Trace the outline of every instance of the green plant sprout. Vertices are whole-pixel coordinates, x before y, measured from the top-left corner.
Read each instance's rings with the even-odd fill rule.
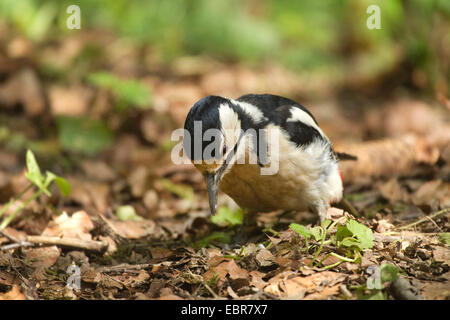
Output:
[[[357,295],[359,299],[370,300],[387,300],[387,294],[385,289],[394,281],[399,277],[400,270],[396,266],[389,264],[384,263],[379,266],[370,266],[366,271],[371,274],[366,281],[366,283],[360,286],[354,287],[357,291]]]
[[[298,233],[305,238],[307,251],[316,246],[312,261],[308,265],[318,267],[329,257],[332,256],[340,260],[335,263],[321,268],[321,270],[327,270],[335,267],[344,262],[349,262],[353,263],[358,262],[361,258],[361,250],[372,248],[374,244],[373,242],[374,238],[371,229],[359,223],[355,220],[350,219],[346,221],[345,225],[338,225],[342,221],[347,217],[343,217],[333,222],[326,220],[319,226],[311,228],[306,228],[305,226],[294,223],[290,224],[290,229]],[[336,248],[346,250],[346,257],[334,252],[329,253],[319,261],[317,260],[324,246],[332,243]],[[331,234],[331,232],[337,224],[337,229],[336,234]],[[317,243],[309,244],[312,237]],[[327,235],[329,236],[327,241]]]
[[[22,198],[34,185],[38,189],[27,199],[22,202],[12,213],[2,220],[0,226],[0,230],[5,229],[14,218],[26,207],[34,200],[44,193],[48,196],[51,196],[49,188],[52,182],[55,182],[63,196],[68,196],[71,191],[71,187],[65,179],[47,170],[45,176],[42,174],[38,164],[32,151],[27,149],[26,160],[27,171],[24,176],[31,182],[21,193],[7,203],[0,211],[0,218],[8,209],[14,203]]]
[[[214,215],[210,217],[212,223],[219,226],[223,227],[230,226],[242,225],[243,223],[244,218],[244,214],[242,210],[238,209],[234,211],[227,207],[223,206],[218,209],[218,212]]]

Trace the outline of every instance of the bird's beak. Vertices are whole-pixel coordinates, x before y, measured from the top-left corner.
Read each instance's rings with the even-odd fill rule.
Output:
[[[205,177],[206,177],[207,186],[209,199],[209,203],[212,216],[216,213],[218,198],[220,175],[217,173],[207,173]]]

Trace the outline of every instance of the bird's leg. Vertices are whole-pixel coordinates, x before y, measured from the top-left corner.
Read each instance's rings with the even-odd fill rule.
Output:
[[[319,217],[319,224],[320,224],[327,219],[327,213],[329,206],[325,205],[322,203],[318,204],[314,207],[314,208]]]
[[[244,213],[242,226],[240,225],[233,239],[233,245],[236,247],[240,247],[240,246],[245,244],[249,241],[252,234],[252,226],[256,225],[256,215],[254,214]]]

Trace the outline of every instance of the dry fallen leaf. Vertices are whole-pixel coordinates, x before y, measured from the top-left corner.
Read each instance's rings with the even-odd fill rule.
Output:
[[[92,236],[89,232],[94,228],[94,224],[88,215],[85,211],[78,211],[73,214],[69,217],[66,212],[55,218],[49,223],[47,227],[42,234],[46,236],[55,236],[65,238],[74,238],[84,240],[92,240]]]
[[[56,116],[58,115],[71,116],[80,116],[86,114],[90,102],[93,96],[93,93],[91,89],[79,86],[73,86],[68,88],[60,86],[52,86],[49,90],[49,97],[52,114]]]
[[[387,182],[380,186],[379,190],[384,198],[389,200],[393,202],[401,202],[408,203],[410,198],[408,193],[406,189],[401,186],[396,178],[392,178]]]
[[[450,265],[450,248],[446,246],[434,246],[433,249],[433,254],[434,260],[443,262],[447,264],[448,265]]]
[[[446,300],[450,299],[450,272],[448,272],[442,276],[446,280],[443,282],[438,282],[434,281],[432,282],[428,282],[423,286],[421,294],[425,300]]]
[[[12,289],[9,291],[5,293],[0,293],[0,300],[25,300],[26,298],[24,294],[22,293],[21,292],[18,285],[13,285]]]
[[[23,251],[25,257],[29,262],[30,265],[34,268],[48,268],[55,264],[59,257],[62,250],[56,246],[47,246],[49,247],[35,248],[28,249],[24,248]]]
[[[266,267],[274,264],[275,263],[273,261],[274,257],[270,251],[266,249],[262,249],[256,254],[255,258],[259,266],[264,267]]]
[[[128,239],[136,239],[144,237],[153,234],[155,227],[155,222],[152,220],[148,220],[145,219],[137,221],[126,221],[108,220],[108,222],[115,232],[121,236]]]
[[[243,279],[248,279],[248,271],[238,266],[233,259],[227,259],[228,261],[221,262],[221,263],[215,266],[210,268],[203,276],[204,280],[207,281],[211,279],[217,275],[218,279],[223,281],[228,274],[230,279],[234,280]]]

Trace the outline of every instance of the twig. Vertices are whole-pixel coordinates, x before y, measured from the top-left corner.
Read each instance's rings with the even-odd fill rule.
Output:
[[[206,282],[202,282],[202,283],[207,290],[212,294],[215,299],[219,299],[220,298],[211,288]]]
[[[7,238],[12,242],[13,242],[17,243],[21,241],[19,240],[5,232],[4,230],[0,230],[0,235],[1,235]]]
[[[427,219],[432,219],[440,215],[445,213],[450,212],[450,208],[445,208],[435,213],[430,216],[426,216],[413,223],[409,224],[405,226],[399,227],[398,230],[401,230],[408,229],[415,226],[427,221],[429,220]]]
[[[27,236],[27,241],[32,243],[36,243],[54,245],[64,246],[69,247],[82,249],[90,251],[101,252],[105,250],[108,246],[107,242],[103,241],[84,240],[71,238],[63,238],[47,236]]]
[[[12,243],[13,242],[12,244],[8,244],[0,247],[0,251],[7,251],[13,249],[15,249],[21,247],[27,247],[34,246],[34,244],[26,241],[22,241],[10,235],[2,230],[0,230],[0,234],[5,237],[9,239]]]
[[[29,247],[34,246],[34,244],[29,242],[23,241],[22,242],[9,244],[4,246],[0,247],[0,251],[6,251],[14,249],[21,247]]]
[[[442,228],[439,227],[435,221],[428,216],[425,216],[425,218],[426,218],[441,232],[443,232]]]
[[[148,268],[154,266],[154,264],[146,263],[148,264],[138,264],[134,265],[126,264],[121,264],[114,266],[108,267],[104,267],[98,270],[101,272],[107,273],[110,272],[119,272],[129,270],[143,270]]]

